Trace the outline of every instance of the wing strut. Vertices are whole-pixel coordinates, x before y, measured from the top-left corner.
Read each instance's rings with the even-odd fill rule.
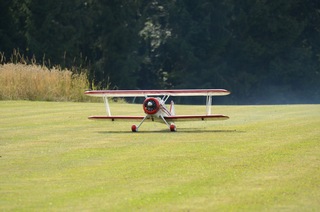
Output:
[[[148,115],[146,115],[139,124],[138,126],[134,125],[132,126],[132,130],[133,132],[137,132],[139,128],[142,124],[148,117]]]
[[[211,115],[211,110],[212,100],[212,96],[210,95],[208,95],[206,101],[206,115]]]
[[[110,106],[109,105],[108,98],[105,94],[103,97],[106,109],[107,115],[110,116],[111,116]]]
[[[162,99],[162,100],[164,103],[165,105],[165,102],[169,99],[170,95],[164,95]]]

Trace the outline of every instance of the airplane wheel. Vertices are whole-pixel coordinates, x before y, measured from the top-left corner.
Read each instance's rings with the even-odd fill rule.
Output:
[[[138,130],[136,125],[132,125],[131,129],[133,133],[134,132],[138,132],[136,131]]]
[[[175,132],[176,131],[176,127],[175,124],[171,124],[170,127],[170,131]]]

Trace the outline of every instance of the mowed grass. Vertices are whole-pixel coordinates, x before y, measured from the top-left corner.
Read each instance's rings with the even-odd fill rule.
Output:
[[[88,121],[87,116],[105,114],[103,103],[75,103],[15,101],[0,101],[0,211],[20,210],[25,211],[41,210],[90,211],[95,210],[118,211],[217,211],[320,211],[320,105],[245,106],[213,106],[213,112],[229,115],[230,119],[226,121],[177,123],[178,132],[169,132],[165,125],[154,123],[144,123],[138,133],[130,133],[131,122]],[[114,102],[111,106],[112,114],[137,115],[142,114],[142,106]],[[182,106],[176,105],[176,114],[202,114],[206,108],[202,106]]]

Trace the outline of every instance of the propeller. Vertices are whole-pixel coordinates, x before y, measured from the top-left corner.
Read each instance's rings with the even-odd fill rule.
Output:
[[[158,99],[154,98],[150,97],[152,98],[146,98],[143,104],[143,108],[145,113],[148,114],[154,114],[158,112],[160,108],[160,104]]]

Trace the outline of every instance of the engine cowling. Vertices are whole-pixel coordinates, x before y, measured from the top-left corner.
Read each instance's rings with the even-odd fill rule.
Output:
[[[159,111],[160,107],[160,103],[158,99],[157,98],[149,97],[150,98],[146,98],[143,103],[143,109],[145,113],[151,115],[155,114]]]

